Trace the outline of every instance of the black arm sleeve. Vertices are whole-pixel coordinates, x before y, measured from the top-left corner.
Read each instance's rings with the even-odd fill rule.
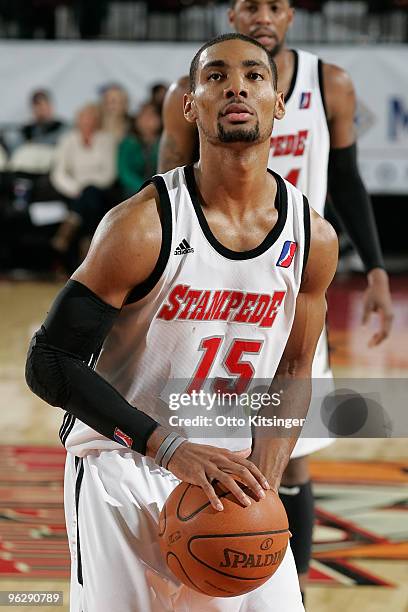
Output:
[[[357,160],[357,149],[355,143],[347,148],[331,149],[329,157],[328,176],[328,191],[339,218],[343,224],[355,246],[366,268],[367,272],[376,267],[385,268],[371,202],[358,171]]]
[[[57,297],[41,329],[35,333],[30,345],[26,365],[26,381],[32,391],[51,405],[63,408],[100,433],[110,439],[114,440],[114,430],[118,427],[132,439],[131,449],[146,454],[146,442],[158,424],[146,414],[131,405],[106,381],[88,365],[98,356],[104,340],[112,327],[119,310],[106,303],[84,285],[76,281],[70,280]]]

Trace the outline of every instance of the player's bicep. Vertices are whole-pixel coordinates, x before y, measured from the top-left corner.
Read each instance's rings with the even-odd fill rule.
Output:
[[[342,69],[336,66],[325,64],[323,70],[323,77],[325,96],[327,106],[331,148],[342,148],[347,147],[354,143],[356,138],[354,121],[356,109],[356,96],[354,87],[350,76]]]
[[[72,276],[73,280],[79,281],[106,302],[116,308],[121,308],[130,291],[146,280],[152,273],[159,258],[162,239],[161,223],[156,200],[158,196],[154,187],[150,185],[140,193],[111,210],[104,218],[97,229],[87,256],[85,260]]]

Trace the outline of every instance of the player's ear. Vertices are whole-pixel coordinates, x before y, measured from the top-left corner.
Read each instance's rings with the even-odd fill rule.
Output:
[[[187,121],[191,123],[195,122],[197,118],[194,97],[192,93],[184,94],[183,103],[184,111],[184,115]]]
[[[295,15],[295,8],[293,8],[292,5],[289,9],[288,14],[288,27],[290,28],[292,26]]]
[[[283,92],[279,92],[278,91],[276,100],[275,105],[274,115],[275,119],[282,119],[285,115],[285,109],[284,96]]]
[[[231,26],[234,26],[235,15],[235,11],[233,8],[229,8],[227,13],[228,17],[229,23]]]

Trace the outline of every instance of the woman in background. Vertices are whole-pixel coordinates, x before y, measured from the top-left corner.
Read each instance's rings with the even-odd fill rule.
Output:
[[[127,91],[116,83],[103,88],[101,94],[102,129],[111,133],[119,144],[129,131],[131,120],[129,113],[129,101]]]
[[[132,131],[121,143],[119,148],[118,163],[118,171],[119,181],[122,187],[125,197],[129,197],[139,190],[144,181],[156,172],[157,167],[159,140],[162,126],[161,122],[161,118],[154,104],[150,102],[144,103],[135,117]]]
[[[50,179],[53,186],[68,204],[70,212],[67,218],[59,228],[52,241],[53,248],[61,253],[67,252],[74,237],[79,231],[83,239],[81,253],[82,257],[86,254],[90,241],[99,222],[110,207],[107,190],[113,183],[116,177],[116,161],[117,145],[114,137],[109,133],[101,130],[101,114],[99,106],[92,104],[88,104],[79,111],[76,122],[76,127],[62,137],[57,147],[54,166],[51,172]]]

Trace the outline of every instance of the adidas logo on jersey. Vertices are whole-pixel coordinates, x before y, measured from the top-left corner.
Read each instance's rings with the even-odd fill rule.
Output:
[[[183,239],[183,240],[175,250],[173,255],[183,255],[194,252],[194,248],[192,248],[189,244],[186,239]]]

